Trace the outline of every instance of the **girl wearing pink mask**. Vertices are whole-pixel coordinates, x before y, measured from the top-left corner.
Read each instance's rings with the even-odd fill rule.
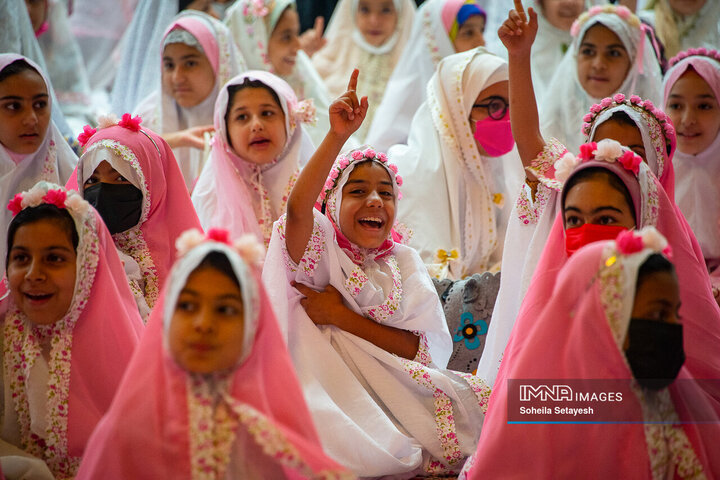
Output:
[[[409,185],[398,213],[399,220],[415,232],[410,242],[436,277],[458,279],[475,273],[499,269],[505,232],[511,209],[510,201],[517,196],[522,182],[522,171],[510,127],[507,62],[482,48],[449,56],[442,60],[428,86],[428,98],[415,115],[407,145],[395,145],[387,153],[407,175]]]

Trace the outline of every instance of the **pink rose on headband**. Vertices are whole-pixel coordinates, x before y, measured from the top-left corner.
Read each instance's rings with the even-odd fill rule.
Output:
[[[603,99],[600,104],[603,107],[601,108],[606,108],[612,105],[612,99],[608,97],[607,97]]]
[[[627,7],[623,6],[620,6],[616,8],[616,12],[619,17],[625,20],[629,19],[631,17],[632,13]]]
[[[630,97],[630,101],[631,103],[636,105],[640,103],[641,103],[642,99],[637,95],[631,95]]]
[[[230,245],[229,233],[228,230],[217,228],[212,228],[208,230],[206,235],[208,239],[213,240],[217,242],[226,244]]]
[[[389,164],[388,167],[394,174],[397,174],[398,172],[398,167],[394,164]]]
[[[363,158],[363,154],[361,151],[357,150],[356,150],[351,153],[351,155],[352,159],[357,160],[359,160]]]
[[[603,8],[600,6],[592,6],[588,11],[589,15],[591,15],[592,16],[603,12]]]
[[[403,180],[401,176],[396,174],[395,179],[398,186],[402,186],[403,182]]]
[[[377,154],[377,158],[382,162],[385,163],[389,160],[388,159],[386,154],[381,152],[382,153]]]
[[[624,168],[633,172],[636,176],[639,172],[639,166],[641,162],[642,164],[642,159],[632,151],[626,151],[619,159],[618,157],[618,162],[623,165]]]
[[[592,113],[588,113],[583,117],[583,121],[587,123],[591,122],[593,117]]]
[[[597,142],[590,142],[592,143],[587,143],[580,146],[580,152],[578,158],[584,161],[592,160],[595,156],[595,152],[597,149]]]
[[[625,100],[625,95],[621,93],[617,93],[613,98],[613,100],[617,103],[623,103]]]
[[[636,232],[631,230],[626,230],[617,235],[616,242],[617,249],[620,253],[626,255],[630,255],[642,251],[644,247],[643,239],[640,235],[636,235]]]
[[[66,208],[65,203],[67,197],[67,193],[63,190],[59,189],[53,190],[48,190],[46,194],[44,195],[43,200],[45,203],[54,205],[59,208]]]
[[[77,139],[79,144],[84,147],[91,137],[95,134],[97,130],[89,125],[85,125],[83,128],[83,132],[78,135]]]
[[[375,158],[376,154],[376,153],[373,149],[369,148],[368,147],[363,153],[365,157],[371,159]]]
[[[23,210],[22,203],[23,198],[22,193],[18,193],[8,202],[7,209],[13,213],[13,217]]]
[[[122,117],[118,124],[120,126],[128,129],[137,133],[140,129],[140,125],[142,121],[141,117],[138,116],[132,117],[130,113],[125,113]]]

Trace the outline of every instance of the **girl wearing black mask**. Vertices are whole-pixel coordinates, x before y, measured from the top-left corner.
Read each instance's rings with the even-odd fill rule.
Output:
[[[120,121],[115,118],[102,118],[97,130],[88,126],[78,139],[86,147],[77,167],[77,176],[72,178],[68,186],[80,185],[84,196],[99,212],[111,233],[123,261],[130,285],[134,292],[142,315],[146,318],[156,301],[164,280],[174,260],[174,241],[187,228],[201,228],[181,173],[171,149],[160,136],[149,130],[140,127],[141,119],[126,113]]]

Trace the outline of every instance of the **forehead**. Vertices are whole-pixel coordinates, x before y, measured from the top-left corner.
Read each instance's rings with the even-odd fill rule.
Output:
[[[212,298],[230,295],[241,297],[241,292],[237,285],[226,274],[211,266],[202,266],[193,271],[188,277],[183,290],[191,290],[195,293],[208,298]]]
[[[0,82],[0,92],[2,92],[3,96],[8,94],[11,92],[20,92],[23,94],[17,96],[32,96],[45,93],[47,95],[47,87],[43,79],[40,74],[33,70],[26,70],[8,77]]]
[[[508,95],[508,80],[504,80],[493,84],[480,91],[476,99],[475,104],[489,97],[494,96],[498,96],[506,99],[507,101]]]
[[[623,145],[627,146],[643,144],[642,135],[638,127],[619,122],[611,118],[605,121],[597,127],[592,140],[597,142],[604,139],[612,139],[617,141]]]
[[[602,174],[594,174],[591,176],[580,180],[575,184],[571,188],[566,194],[564,207],[568,207],[572,206],[581,210],[591,210],[599,206],[611,206],[623,210],[629,211],[631,207],[627,202],[623,193],[619,191],[611,184],[606,176]]]
[[[474,14],[469,17],[466,20],[459,29],[478,27],[482,28],[485,24],[485,19],[482,15],[478,14]]]
[[[183,43],[170,43],[164,47],[163,52],[163,57],[178,58],[189,56],[195,56],[206,57],[201,51],[196,48]]]
[[[355,181],[363,181],[379,183],[380,182],[388,182],[392,183],[392,180],[387,170],[382,166],[376,162],[372,161],[367,161],[358,165],[353,169],[348,178],[348,182]]]
[[[715,94],[706,80],[692,68],[688,68],[678,79],[673,86],[669,95],[695,96],[710,95],[715,98]]]
[[[618,35],[605,25],[597,23],[587,29],[583,38],[582,43],[587,43],[600,46],[618,45],[624,47],[624,45]]]
[[[64,220],[57,218],[45,218],[21,225],[16,231],[13,240],[13,248],[21,247],[31,249],[44,249],[54,247],[65,247],[71,250],[74,250],[69,233],[66,228]]]
[[[297,12],[293,8],[289,7],[283,11],[277,23],[274,31],[279,31],[285,29],[290,29],[299,28],[299,17]]]
[[[658,301],[666,301],[675,305],[680,302],[678,278],[675,272],[671,271],[658,271],[646,275],[638,286],[635,301],[636,305],[648,305]]]
[[[244,87],[235,93],[233,98],[232,109],[241,108],[250,108],[258,106],[269,105],[280,107],[275,99],[268,89],[263,87]]]
[[[359,6],[368,7],[392,7],[394,10],[394,4],[393,0],[359,0],[358,3]]]

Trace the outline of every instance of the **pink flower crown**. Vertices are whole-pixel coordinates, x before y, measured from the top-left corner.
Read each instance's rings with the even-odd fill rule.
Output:
[[[94,128],[89,125],[85,125],[83,128],[83,132],[78,135],[77,139],[79,144],[84,147],[93,135],[100,129],[102,129],[117,125],[121,127],[126,128],[134,132],[140,131],[140,125],[142,121],[141,117],[137,116],[133,117],[130,113],[125,113],[119,121],[114,114],[98,117],[98,129]]]
[[[640,19],[625,6],[617,6],[609,4],[605,5],[597,5],[592,7],[587,11],[582,13],[572,24],[570,32],[573,37],[577,37],[581,29],[582,25],[586,23],[591,17],[604,13],[615,14],[631,26],[635,28],[640,28],[641,24]]]
[[[270,7],[275,0],[269,0],[267,3],[263,0],[248,0],[243,7],[243,15],[247,23],[251,23],[257,18],[262,18],[266,16],[270,13]]]
[[[630,171],[637,177],[640,165],[643,161],[641,157],[636,154],[632,151],[624,148],[619,142],[611,139],[604,139],[598,142],[592,142],[584,144],[580,146],[580,154],[576,156],[568,152],[555,162],[555,178],[564,184],[576,167],[582,163],[590,161],[605,161],[611,163],[618,161],[626,170]]]
[[[664,254],[668,259],[672,259],[672,249],[667,240],[654,226],[647,226],[640,230],[626,230],[620,233],[615,240],[617,252],[623,255],[630,255],[643,251],[641,250],[649,249],[656,253]]]
[[[84,200],[80,194],[73,190],[67,190],[57,185],[46,182],[39,182],[29,190],[16,194],[8,203],[7,208],[15,216],[25,208],[34,207],[44,204],[50,204],[60,208],[69,210],[83,216],[87,213],[89,206],[88,202]]]
[[[215,242],[224,244],[234,249],[243,259],[247,264],[257,266],[261,264],[265,256],[265,247],[259,242],[254,234],[244,234],[233,242],[230,239],[230,235],[228,230],[217,228],[210,229],[204,234],[199,230],[194,228],[185,231],[177,238],[175,244],[178,256],[181,257],[194,248],[203,243],[210,242]]]
[[[604,111],[611,108],[622,105],[626,105],[641,113],[645,113],[655,118],[663,130],[666,146],[671,145],[672,140],[675,136],[675,129],[666,113],[662,109],[655,107],[653,103],[649,100],[644,100],[640,97],[636,95],[631,95],[628,99],[623,93],[619,93],[611,97],[606,97],[599,103],[592,106],[589,113],[584,116],[583,121],[582,131],[585,136],[589,137],[591,133],[592,127],[597,117]]]
[[[371,148],[367,148],[364,150],[354,150],[345,155],[342,154],[338,156],[331,169],[322,191],[321,190],[320,198],[323,203],[327,201],[327,198],[331,191],[335,189],[338,181],[347,167],[354,163],[358,163],[365,160],[377,161],[385,166],[393,173],[395,181],[398,187],[402,186],[403,181],[401,176],[397,174],[398,170],[396,165],[389,163],[386,153],[376,152]],[[398,200],[402,197],[401,193],[398,193]]]
[[[693,56],[702,56],[710,58],[720,63],[720,52],[714,49],[710,49],[703,47],[698,48],[691,48],[679,53],[675,57],[671,58],[668,64],[669,68],[673,66],[686,58]]]

